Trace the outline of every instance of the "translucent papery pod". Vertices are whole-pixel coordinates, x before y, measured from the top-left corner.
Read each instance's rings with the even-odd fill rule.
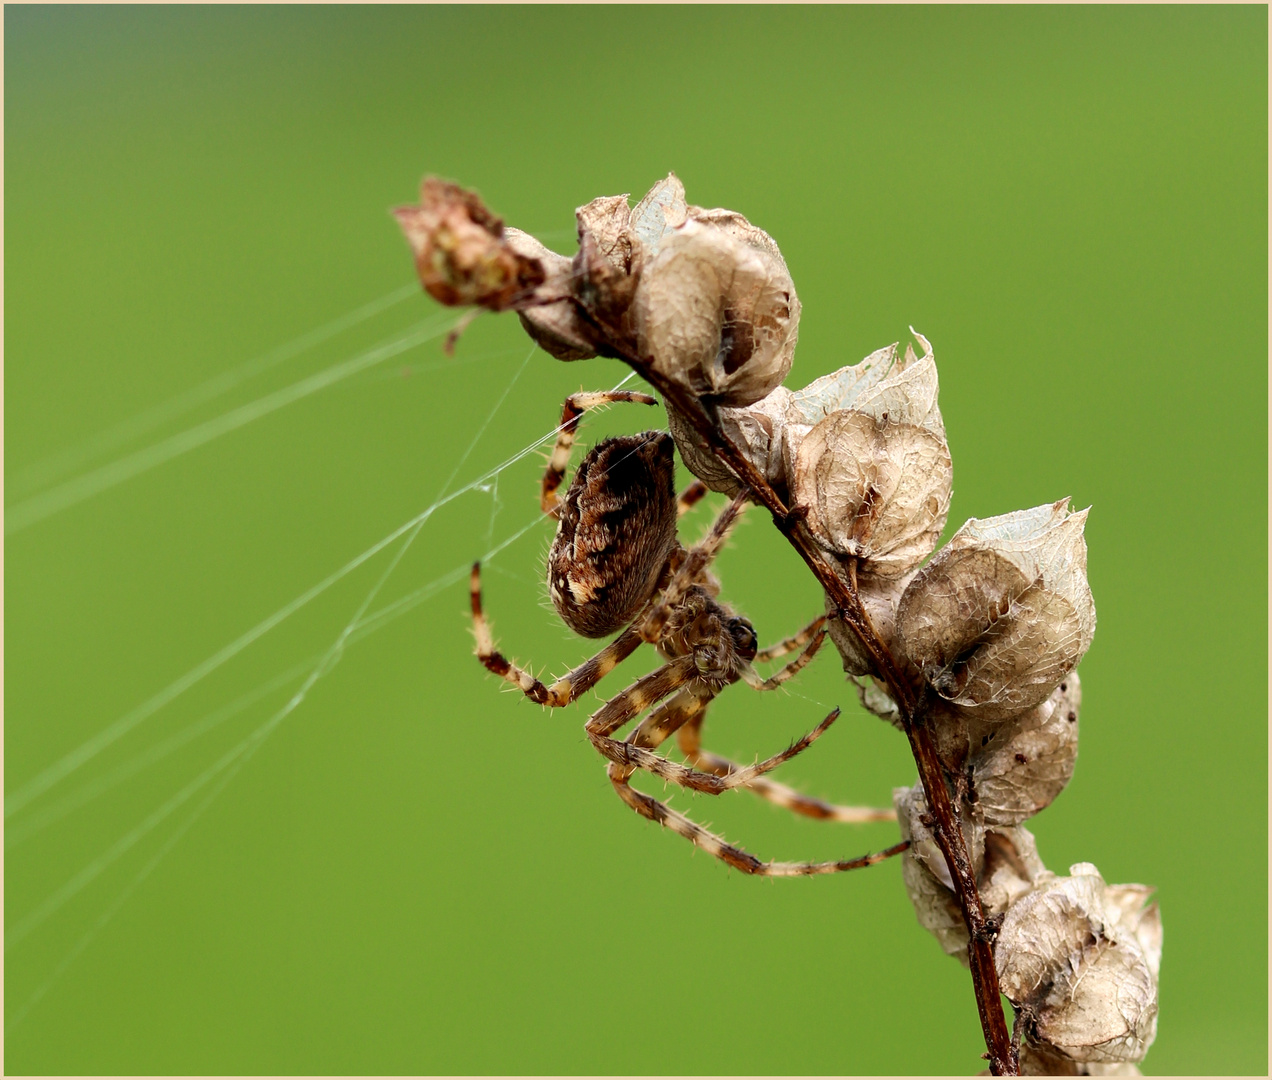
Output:
[[[857,595],[879,639],[891,650],[895,637],[895,623],[898,604],[905,587],[915,571],[896,578],[870,573],[868,562],[857,570]],[[827,628],[831,639],[841,655],[844,671],[851,676],[875,674],[870,656],[854,630],[839,616],[836,600],[828,592],[826,598]],[[896,711],[895,703],[888,699],[891,705],[890,714]],[[905,730],[896,712],[898,727]]]
[[[935,936],[944,951],[967,965],[968,935],[956,895],[952,889],[947,865],[928,827],[922,821],[928,810],[921,783],[913,787],[894,790],[894,802],[903,839],[910,839],[913,846],[902,858],[902,878],[920,924]],[[987,830],[978,824],[972,825],[965,810],[962,826],[972,858],[982,905],[987,916],[999,915],[1038,884],[1053,878],[1038,856],[1034,836],[1022,826]]]
[[[897,632],[904,652],[940,696],[987,719],[1005,718],[1041,703],[1076,666],[1091,643],[1096,621],[1095,607],[1086,578],[1086,549],[1083,533],[1087,512],[1069,513],[1068,500],[985,520],[970,519],[913,579],[902,596],[897,615]]]
[[[937,402],[939,387],[933,351],[927,338],[910,328],[923,350],[923,357],[917,357],[911,345],[907,345],[904,355],[898,356],[898,342],[877,350],[857,364],[847,366],[820,378],[792,394],[787,418],[792,422],[813,426],[834,412],[851,409],[919,427],[945,438],[943,422]],[[799,445],[787,448],[792,458]]]
[[[799,446],[789,486],[795,506],[805,512],[805,525],[821,545],[836,554],[859,558],[868,572],[883,577],[897,577],[914,568],[935,549],[948,512],[952,474],[950,454],[943,437],[930,430],[894,420],[887,414],[876,416],[855,410],[834,412],[808,431]]]
[[[1076,671],[1067,675],[1045,702],[975,738],[968,764],[986,825],[1018,825],[1051,804],[1072,778],[1078,750],[1078,715],[1081,698],[1080,683]]]
[[[719,430],[764,476],[780,495],[786,494],[785,477],[781,453],[781,441],[787,407],[792,393],[780,386],[759,401],[747,407],[720,409],[717,414]],[[668,409],[669,428],[686,467],[712,490],[733,497],[742,489],[734,472],[717,456],[703,445],[697,431],[674,410]]]
[[[775,247],[750,241],[735,228],[692,219],[662,237],[657,253],[642,266],[631,311],[639,352],[651,368],[694,393],[728,407],[746,406],[763,398],[781,383],[791,367],[797,337],[800,307],[790,275]]]
[[[1070,867],[1070,876],[1042,883],[1009,907],[998,935],[995,955],[1001,991],[1030,1018],[1026,1028],[1030,1043],[1078,1062],[1120,1063],[1141,1061],[1156,1035],[1158,979],[1162,938],[1160,916],[1156,905],[1142,906],[1150,891],[1145,886],[1106,886],[1094,865],[1083,863]]]
[[[544,270],[545,282],[539,291],[544,298],[559,297],[551,302],[522,307],[518,312],[523,328],[539,346],[556,359],[567,361],[589,359],[597,355],[597,349],[603,340],[592,325],[584,318],[572,296],[574,285],[574,272],[572,260],[549,249],[534,237],[517,229],[510,228],[505,231],[507,246],[521,257],[537,260]]]

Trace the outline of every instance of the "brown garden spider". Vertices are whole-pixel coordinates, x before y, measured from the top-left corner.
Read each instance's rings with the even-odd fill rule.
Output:
[[[657,431],[602,440],[586,455],[563,499],[557,493],[569,461],[575,432],[584,410],[615,402],[657,403],[653,397],[632,391],[578,393],[566,399],[557,443],[542,481],[541,508],[559,522],[548,560],[548,585],[553,604],[569,627],[586,637],[602,637],[625,627],[611,644],[548,687],[497,652],[481,605],[479,563],[472,568],[471,597],[478,656],[484,665],[540,704],[559,708],[577,699],[644,643],[654,644],[666,662],[610,699],[588,719],[584,732],[607,763],[607,773],[619,797],[638,814],[664,825],[740,871],[765,876],[815,875],[866,867],[905,850],[907,842],[855,859],[824,862],[765,862],[722,839],[661,802],[630,787],[629,779],[639,768],[694,791],[713,794],[744,787],[795,812],[822,820],[855,821],[892,820],[892,811],[834,806],[767,779],[765,774],[809,747],[839,716],[836,708],[812,731],[769,759],[745,767],[701,749],[699,735],[708,704],[727,686],[740,680],[761,691],[773,690],[799,672],[814,657],[825,637],[824,617],[819,617],[790,639],[760,651],[751,624],[717,599],[720,586],[707,569],[745,507],[745,496],[738,496],[722,511],[701,543],[686,551],[677,539],[676,519],[707,493],[699,482],[677,497],[674,486],[673,439]],[[751,662],[773,660],[801,648],[800,654],[767,680],[758,676]],[[690,767],[674,763],[654,751],[674,732]],[[647,710],[649,715],[621,742],[612,736]]]

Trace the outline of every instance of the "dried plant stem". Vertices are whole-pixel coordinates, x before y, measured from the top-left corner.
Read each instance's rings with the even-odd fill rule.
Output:
[[[758,502],[770,511],[775,524],[807,564],[839,610],[838,614],[856,633],[883,678],[900,712],[933,820],[933,833],[946,861],[969,936],[969,959],[978,1010],[987,1048],[991,1072],[995,1075],[1018,1075],[1018,1063],[1002,1007],[991,939],[971,862],[927,719],[927,697],[915,695],[884,642],[878,637],[853,584],[844,580],[833,568],[802,525],[799,515],[791,512],[757,468],[723,434],[708,406],[634,356],[622,357],[662,394],[666,402],[691,424],[707,445],[729,466]]]

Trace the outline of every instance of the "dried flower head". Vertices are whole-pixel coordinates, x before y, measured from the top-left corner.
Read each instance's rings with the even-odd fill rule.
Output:
[[[432,176],[422,181],[420,205],[397,208],[394,212],[413,251],[417,271],[424,289],[439,302],[449,305],[479,305],[496,311],[508,309],[544,282],[545,270],[537,258],[516,252],[505,240],[502,220],[487,209],[478,194]]]
[[[1095,609],[1086,577],[1086,548],[1082,533],[1088,511],[1070,513],[1067,500],[985,520],[970,519],[910,583],[900,601],[896,628],[905,653],[942,698],[988,717],[1005,717],[1043,702],[1086,653],[1095,629]]]

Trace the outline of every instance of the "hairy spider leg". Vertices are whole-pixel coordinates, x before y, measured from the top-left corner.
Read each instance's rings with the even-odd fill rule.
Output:
[[[708,492],[707,486],[700,480],[695,480],[680,493],[677,502],[677,518],[681,517],[696,505]]]
[[[643,769],[664,779],[699,792],[717,794],[743,786],[798,754],[816,741],[839,715],[837,708],[815,729],[778,754],[724,777],[694,770],[668,760],[652,751],[693,716],[702,712],[719,691],[696,677],[696,667],[690,657],[677,659],[637,681],[597,711],[585,724],[585,732],[597,751],[615,764]],[[610,734],[683,685],[669,702],[656,709],[624,742],[612,739]]]
[[[474,633],[476,638],[476,654],[486,668],[520,689],[529,698],[539,704],[551,707],[564,707],[588,691],[642,644],[642,638],[634,625],[630,626],[601,651],[548,686],[527,671],[506,659],[494,646],[493,637],[482,607],[479,563],[474,563],[470,580],[471,601]]]
[[[757,795],[798,814],[820,820],[854,823],[896,820],[895,810],[878,808],[836,805],[804,794],[776,781],[761,777],[747,781],[745,787]],[[694,768],[721,776],[736,774],[745,768],[728,759],[701,748],[701,728],[705,715],[705,711],[693,717],[678,729],[677,738],[681,752]]]
[[[645,754],[665,762],[651,750],[695,716],[700,716],[711,696],[682,692],[648,718],[622,745],[632,757],[626,764],[610,761],[606,771],[619,797],[638,814],[669,828],[720,860],[746,873],[759,876],[809,876],[863,868],[905,851],[910,844],[906,840],[884,851],[849,860],[822,862],[765,862],[688,819],[660,801],[633,789],[628,781],[637,767],[648,767],[643,760]],[[675,660],[634,684],[596,713],[585,728],[595,745],[596,736],[607,736],[674,689],[679,681],[693,681],[692,657]],[[813,731],[776,758],[786,760],[806,747],[827,728],[839,714],[835,710]],[[745,770],[753,779],[758,772],[773,767],[770,760]],[[660,772],[656,774],[681,782],[677,774]]]
[[[663,629],[670,614],[683,600],[687,592],[704,578],[707,568],[716,556],[747,505],[748,496],[741,492],[723,509],[702,541],[688,550],[662,594],[645,617],[638,623],[643,640],[652,644],[660,640]]]
[[[569,463],[579,422],[586,411],[611,403],[626,402],[657,405],[656,399],[650,395],[632,391],[599,391],[595,392],[578,392],[566,398],[563,407],[558,437],[542,480],[541,493],[541,508],[543,513],[556,517],[562,500],[557,493]]]

